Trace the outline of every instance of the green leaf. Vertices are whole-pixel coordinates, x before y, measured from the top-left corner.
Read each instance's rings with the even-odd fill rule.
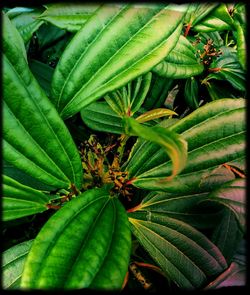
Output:
[[[75,36],[65,50],[56,68],[52,83],[52,93],[53,101],[59,113],[64,119],[73,115],[86,106],[109,92],[119,88],[139,76],[147,72],[164,58],[172,50],[179,38],[182,26],[182,22],[185,12],[186,6],[180,7],[173,5],[152,5],[148,7],[145,5],[113,5],[105,4],[98,9]]]
[[[108,290],[116,290],[121,289],[122,285],[128,266],[131,248],[131,235],[127,215],[124,208],[116,197],[111,197],[105,188],[88,190],[69,202],[52,216],[44,226],[34,241],[25,265],[21,283],[21,287],[25,289],[77,289],[86,288]]]
[[[17,45],[20,37],[16,38],[16,30],[10,22],[4,16],[3,45],[3,115],[3,153],[4,159],[14,166],[42,182],[57,188],[68,188],[72,182],[79,188],[81,188],[82,176],[82,168],[79,154],[75,145],[65,125],[52,104],[46,96],[31,73],[22,51]]]
[[[187,79],[185,84],[184,95],[186,101],[189,107],[194,110],[195,108],[196,110],[199,106],[198,95],[198,84],[194,77],[191,77]]]
[[[77,3],[73,4],[63,2],[65,3],[59,3],[47,4],[45,5],[47,9],[37,18],[40,20],[46,21],[62,29],[67,30],[71,32],[76,32],[81,29],[83,25],[92,15],[99,6],[100,5],[94,4],[87,4]]]
[[[151,70],[156,73],[160,76],[168,77],[173,79],[186,78],[201,74],[203,72],[204,68],[203,64],[199,63],[198,58],[197,60],[196,55],[195,48],[191,44],[184,36],[180,36],[180,37],[175,47],[164,60]]]
[[[20,183],[9,177],[4,175],[3,178],[3,221],[11,220],[43,212],[48,209],[46,205],[50,202],[50,196],[44,194],[40,191],[33,189]]]
[[[245,152],[246,137],[245,132],[246,127],[245,112],[245,99],[220,99],[207,104],[199,108],[189,115],[169,127],[168,130],[181,134],[188,144],[188,153],[187,164],[180,174],[171,181],[166,182],[164,178],[171,174],[172,164],[163,151],[158,148],[154,143],[141,140],[137,142],[131,152],[130,157],[123,169],[129,172],[130,181],[134,186],[151,190],[161,190],[180,193],[197,192],[203,191],[206,187],[200,186],[201,180],[220,165],[235,160],[244,156]]]
[[[246,87],[246,82],[245,73],[240,64],[237,55],[237,53],[233,48],[229,47],[222,47],[221,50],[223,54],[210,65],[210,70],[209,68],[210,73],[205,80],[215,79],[220,80],[225,80],[229,82],[233,87],[241,91],[245,91]]]
[[[27,43],[32,37],[33,33],[37,31],[39,27],[43,24],[43,21],[36,18],[42,13],[42,9],[27,8],[19,7],[15,7],[7,12],[6,14],[9,18],[11,21],[16,27],[23,39],[24,43]]]
[[[23,242],[12,247],[2,253],[2,285],[3,289],[19,289],[20,287],[20,283],[23,270],[24,263],[28,253],[30,250],[33,240],[30,240]]]
[[[245,210],[246,204],[246,180],[241,178],[239,178],[226,183],[222,186],[216,190],[210,193],[204,201],[210,203],[210,202],[219,204],[226,207],[227,208],[234,214],[236,218],[239,223],[239,226],[243,233],[244,231],[245,233],[246,214]]]
[[[48,65],[41,62],[33,59],[29,61],[29,65],[30,69],[37,80],[39,84],[44,90],[47,96],[49,96],[50,92],[50,87],[54,69]]]
[[[125,131],[125,134],[135,136],[139,136],[144,139],[155,143],[161,146],[168,155],[172,162],[172,171],[171,175],[166,178],[166,180],[170,180],[180,172],[185,167],[187,155],[187,143],[182,137],[175,133],[161,127],[148,127],[140,124],[135,120],[128,117],[123,119]]]
[[[165,77],[161,77],[154,73],[153,73],[149,90],[145,100],[142,106],[148,110],[149,110],[153,108],[158,108],[162,106],[166,99],[168,93],[173,84],[174,79],[170,79]]]
[[[121,88],[104,96],[105,101],[109,104],[112,109],[121,117],[133,115],[136,111],[138,111],[144,101],[150,86],[152,74],[151,72],[137,78]]]
[[[217,247],[201,233],[189,225],[176,219],[167,217],[166,214],[141,212],[129,213],[129,219],[132,231],[136,237],[145,249],[162,269],[168,277],[176,283],[180,288],[192,290],[201,287],[207,280],[207,278],[218,274],[224,270],[227,266],[225,259]]]

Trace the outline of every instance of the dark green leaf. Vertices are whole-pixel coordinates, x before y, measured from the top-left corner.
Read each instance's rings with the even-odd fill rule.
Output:
[[[21,283],[21,287],[25,289],[74,289],[87,288],[111,290],[118,290],[121,288],[128,266],[131,248],[131,237],[127,215],[122,205],[116,197],[111,197],[106,189],[90,189],[69,202],[62,208],[54,214],[44,226],[34,241],[25,265]]]
[[[186,80],[184,92],[184,96],[186,101],[188,105],[191,109],[196,109],[199,107],[198,94],[198,84],[194,77],[191,77]]]
[[[217,247],[201,233],[189,225],[176,219],[167,217],[165,214],[148,212],[134,212],[129,214],[129,219],[132,231],[136,237],[145,249],[162,269],[168,277],[176,283],[181,289],[193,289],[201,287],[207,280],[208,277],[216,275],[223,271],[227,266],[225,259]]]
[[[29,61],[30,70],[31,70],[41,87],[43,88],[47,96],[49,96],[50,92],[50,87],[54,69],[48,65],[34,59]]]
[[[186,10],[186,6],[167,5],[151,5],[150,7],[143,5],[114,5],[105,4],[94,13],[75,36],[65,50],[56,68],[52,83],[53,102],[62,117],[67,118],[75,114],[81,109],[107,93],[119,88],[139,76],[147,72],[164,58],[172,50],[179,38],[182,26],[182,21]]]
[[[3,46],[3,96],[4,100],[3,105],[3,153],[4,159],[14,166],[42,182],[57,188],[68,188],[72,182],[79,188],[81,188],[82,176],[82,168],[79,154],[73,141],[65,125],[52,104],[46,96],[31,73],[22,51],[17,45],[20,39],[17,38],[17,31],[4,15]]]
[[[24,263],[28,253],[31,247],[33,240],[29,240],[22,243],[16,245],[3,252],[2,257],[2,285],[3,289],[19,289],[20,287],[21,275],[22,275]]]

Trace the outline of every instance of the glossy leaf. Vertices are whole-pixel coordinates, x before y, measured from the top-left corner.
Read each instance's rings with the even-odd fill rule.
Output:
[[[189,225],[176,219],[167,217],[166,214],[141,212],[128,213],[132,231],[142,245],[169,278],[175,282],[181,288],[190,290],[201,287],[207,280],[208,277],[217,275],[223,271],[227,266],[225,259],[217,247],[204,235]]]
[[[86,288],[108,290],[118,290],[121,288],[128,266],[131,248],[131,237],[127,215],[123,207],[117,198],[110,196],[106,188],[89,190],[69,202],[52,216],[44,226],[34,241],[25,265],[21,283],[21,287],[25,289],[75,289]]]
[[[229,47],[222,47],[221,50],[224,53],[210,65],[210,69],[209,70],[211,73],[207,76],[206,80],[214,79],[221,80],[225,80],[229,82],[233,87],[241,91],[244,91],[246,87],[245,82],[246,76],[245,78],[245,73],[242,68],[238,60],[237,53],[235,50]]]
[[[170,52],[177,42],[181,33],[182,21],[186,10],[186,6],[167,5],[152,5],[148,7],[144,5],[112,5],[105,4],[99,9],[98,9],[75,36],[65,50],[56,68],[52,83],[52,95],[54,104],[60,114],[64,119],[73,115],[92,102],[106,94],[119,88],[139,76],[147,72],[164,58]]]
[[[33,240],[30,240],[23,242],[12,247],[2,253],[2,285],[3,289],[19,289],[20,287],[21,275],[22,275],[24,263],[28,253],[30,250]]]
[[[194,77],[191,77],[187,79],[185,84],[184,95],[186,101],[188,105],[191,109],[196,109],[199,107],[198,94],[198,84]]]
[[[50,197],[39,191],[31,188],[20,183],[9,177],[4,175],[3,178],[3,204],[2,202],[3,208],[3,221],[11,220],[43,212],[48,209],[46,205],[50,202]]]
[[[163,179],[171,174],[172,165],[162,150],[159,150],[156,144],[140,140],[137,142],[131,152],[130,158],[123,169],[129,172],[131,183],[137,187],[153,190],[163,190],[171,192],[185,193],[192,192],[202,192],[205,188],[199,185],[204,177],[205,177],[220,165],[240,158],[245,155],[245,147],[246,139],[245,130],[246,126],[245,113],[245,99],[222,99],[207,104],[169,127],[168,130],[181,134],[188,144],[188,156],[187,163],[182,172],[171,181],[168,182]]]
[[[150,86],[151,79],[152,75],[151,72],[137,78],[121,88],[104,96],[105,101],[109,104],[112,109],[121,117],[127,116],[127,115],[131,116],[137,111],[138,111],[144,101]]]
[[[81,29],[83,25],[99,6],[98,4],[73,3],[67,3],[59,3],[47,4],[45,5],[47,9],[40,15],[38,19],[41,20],[46,21],[62,29],[67,30],[71,32],[76,32]]]
[[[3,103],[3,153],[4,159],[14,166],[42,182],[57,188],[68,188],[72,182],[79,188],[81,187],[82,175],[82,170],[80,158],[75,145],[65,125],[52,104],[46,96],[31,73],[22,51],[16,46],[20,40],[16,36],[15,29],[5,15],[4,19],[3,42]]]
[[[33,33],[37,31],[39,27],[43,24],[42,20],[37,19],[38,16],[42,13],[43,9],[26,8],[22,7],[15,7],[7,12],[6,14],[15,26],[19,32],[23,39],[24,43],[27,43],[32,37]]]
[[[188,40],[181,35],[175,47],[165,59],[151,70],[156,73],[160,76],[162,76],[174,79],[191,77],[202,73],[205,67],[197,60],[196,55],[195,49]]]
[[[138,136],[144,139],[155,143],[159,145],[163,148],[163,151],[167,153],[172,162],[171,166],[172,170],[171,175],[166,178],[166,180],[170,180],[181,171],[185,167],[187,154],[187,145],[186,141],[182,139],[182,137],[175,133],[161,127],[148,127],[140,124],[135,120],[128,117],[123,119],[125,131],[125,134],[134,136]]]

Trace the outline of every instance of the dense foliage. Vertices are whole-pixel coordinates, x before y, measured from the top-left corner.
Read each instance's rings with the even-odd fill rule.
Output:
[[[246,88],[245,83],[246,61],[246,16],[244,4],[207,3],[177,4],[80,4],[58,3],[35,7],[5,7],[2,14],[3,22],[3,201],[2,205],[4,249],[2,265],[4,289],[70,289],[119,290],[143,289],[155,291],[183,289],[209,289],[223,286],[244,284],[244,255],[239,258],[245,239],[245,196]]]

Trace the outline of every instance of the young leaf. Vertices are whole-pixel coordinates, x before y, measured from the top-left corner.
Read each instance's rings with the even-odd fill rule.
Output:
[[[111,197],[106,188],[89,190],[69,202],[52,216],[44,226],[34,241],[31,250],[28,255],[22,276],[21,287],[25,289],[48,289],[52,290],[61,289],[76,289],[87,288],[107,290],[119,290],[122,286],[123,281],[127,271],[131,248],[131,235],[127,215],[124,208],[116,197]]]
[[[20,283],[23,270],[24,263],[28,253],[30,250],[33,240],[29,240],[24,242],[23,242],[14,246],[3,252],[2,257],[2,285],[3,289],[19,289],[20,287]]]
[[[172,171],[171,175],[166,178],[166,179],[170,180],[181,171],[185,167],[187,155],[187,144],[182,138],[182,137],[175,133],[161,127],[148,127],[140,124],[135,120],[128,117],[123,119],[125,131],[126,135],[139,136],[144,139],[155,143],[161,146],[168,155],[172,161]]]
[[[67,30],[71,32],[77,32],[83,25],[87,20],[95,11],[100,5],[95,4],[91,4],[79,3],[67,3],[63,2],[65,3],[60,3],[46,4],[46,10],[37,18],[40,20],[46,21],[62,29]]]
[[[43,212],[48,209],[46,205],[50,202],[50,197],[37,190],[33,189],[18,182],[9,177],[4,175],[3,178],[3,221],[11,220]]]
[[[186,6],[166,5],[153,5],[149,6],[141,5],[113,5],[104,4],[92,15],[72,40],[63,54],[56,68],[52,83],[52,95],[54,104],[63,119],[70,117],[89,104],[107,93],[119,88],[139,76],[147,72],[164,58],[165,58],[175,45],[179,38],[181,31],[183,18],[186,10]]]
[[[153,68],[152,71],[156,73],[160,76],[166,77],[174,79],[182,78],[186,78],[201,74],[204,70],[204,66],[197,60],[196,55],[195,49],[190,43],[184,36],[180,36],[180,37],[175,47],[164,60]]]
[[[79,154],[73,141],[65,125],[52,104],[46,96],[29,70],[28,65],[22,51],[18,45],[21,38],[17,38],[17,33],[15,28],[4,15],[3,32],[3,113],[3,151],[4,159],[16,167],[21,170],[42,182],[50,185],[56,188],[68,188],[72,182],[79,188],[81,187],[82,177],[82,168]]]
[[[141,244],[170,279],[174,281],[180,288],[190,290],[201,287],[207,280],[207,278],[221,273],[227,266],[225,259],[217,247],[201,233],[189,225],[176,219],[168,217],[164,214],[148,212],[129,213],[129,219],[132,231]]]
[[[135,119],[138,121],[136,122],[143,123],[159,118],[160,118],[164,116],[168,116],[177,115],[177,113],[171,110],[164,108],[158,108],[151,110],[144,113]]]
[[[104,96],[105,100],[110,106],[120,117],[129,116],[133,115],[137,111],[138,111],[144,101],[150,86],[152,74],[151,72],[137,78],[121,88]]]
[[[36,18],[42,13],[43,9],[26,8],[22,7],[17,7],[8,11],[6,14],[15,26],[19,32],[23,39],[24,43],[26,43],[31,39],[34,32],[38,30],[38,29],[43,23],[43,21]]]
[[[172,164],[166,157],[163,151],[158,148],[156,144],[140,140],[132,151],[130,157],[123,169],[128,171],[133,185],[143,188],[153,190],[164,190],[181,193],[196,192],[202,191],[204,188],[200,187],[200,183],[203,177],[220,165],[244,156],[246,139],[245,134],[246,123],[245,116],[245,99],[223,99],[206,104],[192,113],[168,128],[171,131],[181,134],[188,143],[188,158],[187,163],[183,171],[170,182],[164,181],[164,178],[170,174],[172,169]]]

